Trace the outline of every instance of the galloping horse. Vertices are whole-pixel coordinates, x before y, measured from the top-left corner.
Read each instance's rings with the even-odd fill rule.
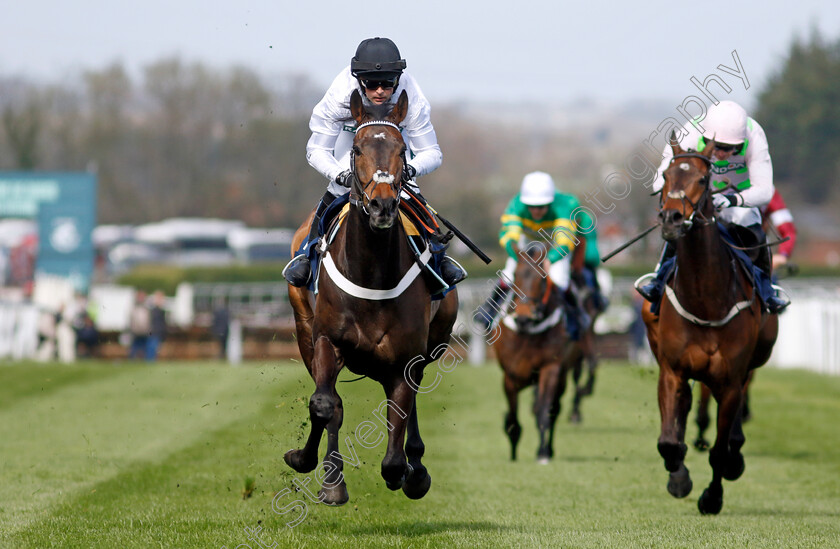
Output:
[[[382,383],[387,399],[379,408],[387,407],[388,444],[380,471],[390,490],[402,489],[410,499],[422,498],[430,488],[431,479],[421,461],[425,448],[419,433],[415,397],[432,350],[448,342],[457,312],[458,299],[455,289],[433,304],[423,278],[417,276],[418,269],[398,212],[406,147],[398,126],[408,111],[408,98],[404,91],[391,111],[376,107],[364,108],[360,94],[354,90],[349,108],[358,125],[351,154],[354,174],[349,209],[326,251],[321,264],[316,297],[305,288],[288,287],[294,312],[299,350],[316,387],[309,404],[311,430],[304,448],[285,453],[285,462],[297,472],[311,472],[318,464],[318,447],[324,430],[328,433],[324,480],[319,496],[325,504],[341,505],[349,499],[342,471],[344,463],[337,447],[343,418],[343,403],[335,388],[339,372],[345,365],[354,373]],[[291,249],[296,250],[308,230],[309,219],[296,233]],[[405,364],[422,357],[419,365],[408,370]]]
[[[743,390],[750,371],[768,361],[778,330],[778,317],[765,312],[748,279],[734,261],[715,221],[709,181],[710,158],[715,142],[710,142],[702,152],[682,151],[672,134],[673,161],[665,171],[659,212],[663,238],[676,246],[676,272],[666,291],[658,316],[651,313],[649,303],[643,308],[643,315],[651,348],[660,366],[658,396],[661,418],[661,432],[658,442],[658,449],[670,474],[667,489],[675,497],[686,497],[693,488],[689,473],[683,462],[687,448],[684,442],[687,416],[691,405],[692,396],[688,381],[693,378],[707,385],[718,403],[717,436],[709,456],[714,478],[697,502],[702,514],[718,514],[723,506],[722,479],[735,480],[744,472],[744,461],[740,450],[745,440],[741,425]]]
[[[508,402],[509,410],[505,416],[504,427],[511,444],[511,459],[515,461],[517,447],[521,434],[521,426],[517,418],[518,406],[518,393],[527,386],[536,384],[536,394],[534,408],[540,440],[537,456],[539,462],[545,464],[553,455],[553,440],[555,423],[560,411],[560,400],[565,390],[566,379],[574,353],[580,353],[580,349],[570,341],[565,329],[562,298],[550,278],[546,276],[548,262],[543,262],[543,274],[532,267],[545,258],[545,250],[531,244],[526,251],[533,262],[519,261],[514,274],[512,314],[502,317],[500,337],[494,342],[494,349],[504,373],[504,389]]]

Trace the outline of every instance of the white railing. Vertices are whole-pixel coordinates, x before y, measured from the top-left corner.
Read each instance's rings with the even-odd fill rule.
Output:
[[[791,296],[792,303],[780,317],[779,335],[769,365],[784,368],[803,368],[822,373],[840,375],[840,280],[834,279],[818,284],[802,280],[782,284]]]

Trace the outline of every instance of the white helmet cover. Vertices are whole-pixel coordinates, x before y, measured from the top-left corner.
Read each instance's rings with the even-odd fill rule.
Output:
[[[726,100],[710,107],[706,118],[700,122],[705,131],[703,134],[704,138],[721,143],[734,145],[743,143],[747,136],[747,114],[743,107],[732,101]]]
[[[540,206],[547,205],[553,202],[555,194],[555,187],[553,179],[550,175],[544,172],[537,171],[527,174],[523,179],[520,194],[520,199],[523,204],[530,206]]]

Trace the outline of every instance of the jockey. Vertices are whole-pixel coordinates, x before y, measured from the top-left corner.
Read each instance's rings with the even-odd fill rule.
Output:
[[[777,188],[772,199],[766,206],[761,209],[762,217],[765,224],[771,224],[782,239],[787,238],[790,239],[780,244],[777,252],[772,255],[772,266],[774,271],[786,264],[791,256],[796,244],[797,230],[792,215]]]
[[[473,319],[487,327],[493,323],[507,295],[511,289],[507,282],[512,282],[517,263],[517,256],[514,245],[523,242],[540,241],[546,244],[547,236],[551,237],[546,256],[549,263],[548,276],[564,297],[569,321],[569,333],[577,340],[588,325],[588,316],[580,307],[575,287],[570,284],[571,272],[571,253],[575,246],[575,239],[578,231],[571,214],[579,207],[579,202],[574,196],[556,191],[553,179],[548,173],[538,171],[527,174],[523,179],[520,193],[511,200],[501,218],[500,243],[508,255],[502,278],[498,280],[489,298],[478,310]]]
[[[711,158],[710,184],[713,190],[727,189],[712,196],[718,219],[742,247],[754,247],[748,253],[753,262],[766,276],[763,291],[766,308],[772,313],[778,313],[790,303],[778,297],[770,286],[769,279],[771,268],[770,252],[766,246],[756,247],[766,243],[766,236],[761,226],[761,215],[758,209],[768,205],[774,193],[772,165],[764,129],[737,103],[726,100],[710,107],[706,117],[688,124],[680,130],[679,142],[682,149],[702,151],[713,138],[715,143]],[[662,297],[668,269],[661,269],[663,263],[675,256],[675,245],[666,242],[653,281],[636,289],[645,299],[656,305]],[[673,160],[673,151],[667,143],[663,153],[663,160],[654,183],[654,191],[661,191],[664,184],[663,173]]]
[[[360,90],[363,101],[368,106],[395,103],[403,89],[408,93],[409,107],[401,129],[408,148],[408,161],[404,167],[403,181],[419,194],[416,177],[430,173],[439,167],[442,161],[442,155],[430,117],[430,105],[414,78],[405,70],[406,64],[394,42],[387,38],[376,37],[364,40],[360,43],[350,64],[334,80],[324,96],[314,109],[309,124],[312,134],[307,144],[306,151],[308,163],[329,181],[327,189],[317,206],[305,247],[312,245],[319,235],[319,224],[327,208],[335,198],[349,192],[351,177],[350,154],[355,134],[355,122],[350,113],[350,96],[354,90]],[[284,276],[292,286],[304,286],[310,281],[311,271],[307,253],[298,253],[284,269]],[[467,274],[453,261],[445,256],[441,264],[441,276],[450,287],[464,279]]]

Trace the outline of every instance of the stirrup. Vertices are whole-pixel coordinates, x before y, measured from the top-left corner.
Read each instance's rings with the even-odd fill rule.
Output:
[[[299,254],[292,259],[284,268],[281,275],[286,279],[289,284],[296,287],[304,287],[308,284],[311,277],[311,268],[309,263],[309,259],[306,254]]]
[[[450,287],[455,285],[467,278],[468,274],[466,270],[454,259],[448,256],[445,256],[441,263],[450,262],[459,272],[453,276],[455,277],[451,280],[447,279],[450,277],[444,277],[444,282],[446,282]],[[444,270],[442,266],[441,271],[441,275],[444,275]]]
[[[789,294],[780,286],[771,284],[771,286],[775,293],[775,296],[771,296],[770,300],[774,298],[778,303],[775,305],[771,311],[768,303],[768,309],[772,313],[779,313],[786,309],[790,305],[791,301]]]
[[[634,283],[634,287],[640,295],[650,302],[653,302],[654,297],[651,293],[653,282],[657,277],[659,273],[653,272],[640,276]],[[641,284],[646,281],[650,281],[646,284]]]

